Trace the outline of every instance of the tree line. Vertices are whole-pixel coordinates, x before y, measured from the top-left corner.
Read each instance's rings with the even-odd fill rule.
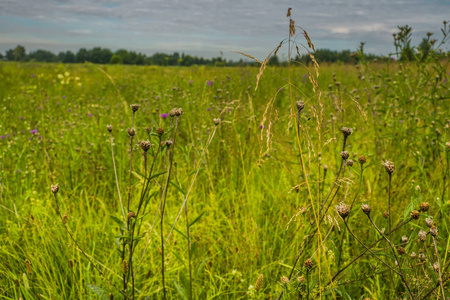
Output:
[[[102,64],[119,64],[142,65],[177,66],[205,65],[216,66],[227,66],[250,65],[255,63],[251,61],[249,62],[242,59],[238,61],[227,60],[221,57],[207,58],[188,55],[183,53],[175,52],[171,54],[161,53],[156,53],[150,56],[142,53],[120,49],[114,52],[107,48],[95,47],[91,49],[81,48],[75,53],[71,51],[60,52],[56,54],[51,51],[40,49],[28,53],[23,45],[18,45],[13,49],[6,50],[4,57],[0,52],[0,59],[11,61],[24,61],[74,63],[81,63],[88,62]],[[355,62],[355,55],[350,50],[336,51],[325,49],[318,49],[314,54],[315,58],[319,63],[326,62],[336,62],[351,63]],[[283,65],[288,63],[285,61],[280,61],[279,56],[272,56],[267,63],[270,65]],[[304,55],[300,57],[296,57],[296,60],[306,64],[311,62],[309,55]],[[366,55],[367,59],[372,60],[382,58],[380,56],[372,55]]]

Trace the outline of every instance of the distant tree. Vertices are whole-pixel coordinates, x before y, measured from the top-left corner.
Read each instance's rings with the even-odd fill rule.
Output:
[[[85,61],[89,61],[89,52],[84,48],[80,48],[77,53],[76,56],[76,62],[80,63],[84,63]]]
[[[110,64],[123,64],[123,60],[121,56],[117,54],[115,54],[111,57]]]
[[[9,61],[13,61],[14,59],[14,50],[12,49],[8,49],[10,50],[7,50],[5,54],[6,54],[6,59]]]
[[[64,56],[63,60],[60,60],[64,63],[75,63],[76,61],[76,57],[74,53],[70,51],[66,51]]]
[[[0,53],[0,60],[4,59],[3,58],[3,54]]]
[[[112,53],[111,50],[105,48],[97,47],[96,47],[91,50],[90,51],[90,62],[102,64],[106,64],[109,63],[112,57]]]
[[[280,63],[278,58],[279,57],[274,55],[270,57],[268,63],[269,65],[278,66]]]
[[[15,61],[25,61],[27,57],[26,54],[26,50],[24,46],[18,45],[17,45],[15,49],[13,51],[13,56]]]
[[[58,57],[53,53],[49,51],[40,49],[37,50],[29,53],[28,57],[29,59],[41,62],[54,62],[58,61]]]

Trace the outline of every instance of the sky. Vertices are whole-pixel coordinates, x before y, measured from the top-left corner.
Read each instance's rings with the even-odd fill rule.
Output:
[[[348,50],[355,51],[364,40],[366,53],[386,55],[394,51],[392,34],[398,31],[397,25],[408,25],[413,28],[413,45],[417,45],[428,32],[434,32],[433,38],[442,39],[440,31],[443,20],[450,20],[450,0],[299,0],[295,1],[281,0],[114,0],[0,0],[0,50],[1,54],[19,44],[30,50],[44,49],[55,52],[70,50],[75,52],[80,48],[106,47],[114,51],[121,48],[151,55],[157,52],[171,53],[176,52],[211,58],[221,56],[227,59],[238,60],[243,57],[232,51],[242,51],[263,60],[288,34],[287,8],[292,7],[292,17],[296,25],[307,31],[316,49]],[[302,36],[297,36],[298,42],[307,45]],[[447,45],[444,50],[450,50]]]

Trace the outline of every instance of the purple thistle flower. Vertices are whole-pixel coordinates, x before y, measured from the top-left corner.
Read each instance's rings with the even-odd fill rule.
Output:
[[[160,115],[161,118],[165,118],[168,117],[169,114],[168,113],[164,113]]]
[[[32,137],[29,137],[29,140],[32,140]]]
[[[21,116],[18,118],[21,120],[25,119]]]
[[[1,137],[0,135],[0,139],[5,139],[7,137],[3,135]]]
[[[211,80],[209,81],[207,81],[207,84],[210,88],[213,84],[213,81]]]
[[[33,130],[30,130],[30,133],[35,134],[39,131],[36,129]]]
[[[448,83],[447,82],[447,78],[444,78],[443,81],[444,84]]]
[[[60,105],[60,102],[57,102],[57,105]]]
[[[89,113],[88,116],[91,117],[94,115],[91,113]]]
[[[307,74],[306,73],[301,77],[306,78],[307,78]]]
[[[211,111],[211,108],[207,108],[207,111]]]
[[[66,99],[66,98],[65,94],[63,97],[62,95],[62,99]]]
[[[71,109],[69,107],[68,112],[71,112]]]
[[[10,138],[10,134],[7,134],[7,137]]]
[[[264,125],[260,125],[259,128],[262,130],[264,127]]]
[[[390,58],[391,61],[394,61],[395,59],[392,55]]]
[[[35,77],[35,74],[31,74],[31,77]]]

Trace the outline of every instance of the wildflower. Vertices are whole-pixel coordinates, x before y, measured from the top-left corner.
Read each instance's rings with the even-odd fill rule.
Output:
[[[94,115],[91,113],[89,113],[88,116],[91,117]]]
[[[30,133],[35,134],[39,131],[36,129],[33,130],[30,130]]]
[[[177,110],[178,109],[174,108],[173,109],[169,111],[169,116],[173,118],[176,114]]]
[[[213,81],[211,80],[209,81],[207,81],[207,84],[210,88],[213,84]]]
[[[18,118],[21,120],[25,119],[21,116]]]
[[[211,108],[207,108],[207,111],[211,111]]]
[[[160,115],[161,118],[165,118],[169,116],[169,114],[168,113],[164,113]]]
[[[175,116],[179,117],[180,116],[184,113],[183,112],[182,108],[179,108],[175,110]]]
[[[392,174],[394,172],[395,168],[395,166],[393,162],[388,160],[387,160],[381,164],[385,167],[387,173],[390,174]]]

